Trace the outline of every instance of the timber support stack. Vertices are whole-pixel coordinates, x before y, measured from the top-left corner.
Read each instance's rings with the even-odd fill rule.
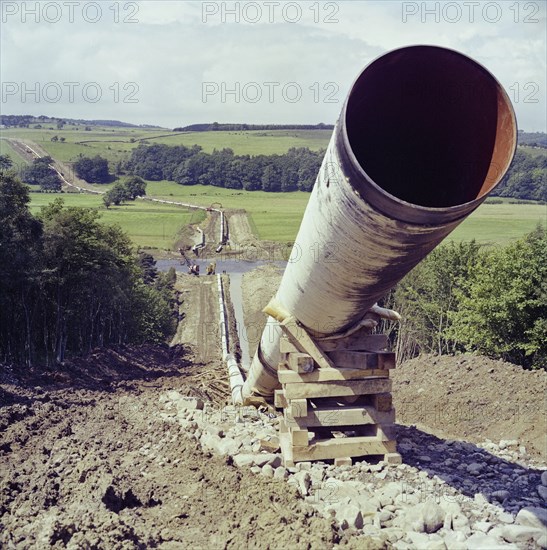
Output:
[[[316,340],[292,317],[281,323],[283,333],[280,340],[281,361],[278,368],[278,376],[282,389],[275,391],[275,407],[283,409],[283,418],[280,423],[280,440],[285,466],[293,466],[296,462],[318,460],[334,460],[336,464],[351,464],[354,457],[374,457],[392,463],[401,463],[401,458],[397,451],[393,431],[395,412],[392,405],[390,370],[395,368],[395,354],[386,350],[388,343],[387,336],[380,334],[370,334],[370,329],[361,329],[350,336],[334,339]]]

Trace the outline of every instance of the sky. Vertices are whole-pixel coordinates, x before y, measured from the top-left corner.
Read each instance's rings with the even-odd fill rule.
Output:
[[[17,1],[0,0],[1,12],[0,47],[1,113],[88,119],[112,119],[171,128],[202,122],[234,122],[284,124],[334,124],[353,82],[363,68],[376,57],[392,49],[415,44],[432,44],[456,49],[484,65],[504,85],[516,111],[519,128],[526,131],[547,131],[546,0],[481,2],[477,1],[408,2],[392,1],[337,1],[195,2],[178,0],[129,2]]]

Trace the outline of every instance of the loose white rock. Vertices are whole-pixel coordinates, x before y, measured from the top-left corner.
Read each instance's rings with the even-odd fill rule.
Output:
[[[466,540],[466,536],[462,533],[457,531],[448,531],[444,536],[444,540],[446,547],[452,550],[467,550]]]
[[[292,479],[294,479],[299,490],[303,497],[309,495],[309,490],[311,486],[311,478],[308,471],[299,471],[293,475]]]
[[[498,517],[499,521],[505,524],[511,524],[515,521],[513,515],[507,512],[502,512],[498,514]]]
[[[468,550],[493,550],[502,549],[506,550],[512,548],[516,549],[518,547],[504,543],[498,542],[497,538],[481,533],[475,533],[468,538],[465,542],[465,548]],[[448,546],[448,548],[452,548],[452,546]]]
[[[433,533],[440,529],[443,526],[445,514],[443,509],[439,505],[432,501],[428,501],[423,504],[422,511],[423,518],[425,531],[428,533]]]
[[[238,455],[233,456],[233,460],[236,466],[240,468],[249,467],[255,465],[255,459],[256,455],[248,453],[236,454]]]
[[[275,469],[273,478],[283,480],[287,478],[288,474],[287,469],[282,466],[280,466]]]
[[[487,533],[492,527],[492,523],[484,521],[479,521],[475,523],[473,527],[474,529],[483,533]]]
[[[520,525],[525,525],[533,527],[541,528],[545,528],[547,525],[547,510],[543,508],[533,507],[525,507],[519,511],[516,517],[515,522]]]
[[[503,539],[509,542],[525,544],[529,542],[538,540],[545,532],[546,530],[523,525],[508,525],[503,527],[502,528],[501,535]]]
[[[352,528],[361,529],[363,526],[363,517],[358,507],[354,505],[347,506],[341,506],[336,509],[336,518],[339,522],[342,529]]]

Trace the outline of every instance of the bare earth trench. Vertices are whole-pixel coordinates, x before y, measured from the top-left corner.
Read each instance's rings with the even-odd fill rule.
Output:
[[[282,467],[274,448],[276,419],[269,409],[236,411],[228,405],[228,389],[214,324],[218,316],[216,278],[181,276],[182,320],[172,345],[103,351],[46,373],[0,366],[0,548],[372,548],[545,548],[545,520],[546,476],[545,373],[525,372],[511,365],[473,356],[419,358],[398,367],[394,373],[394,398],[399,422],[398,441],[404,464],[397,466],[359,462],[350,467],[305,463],[290,471]],[[244,309],[250,334],[258,335],[265,316],[258,313],[276,288],[280,273],[268,266],[243,277]]]

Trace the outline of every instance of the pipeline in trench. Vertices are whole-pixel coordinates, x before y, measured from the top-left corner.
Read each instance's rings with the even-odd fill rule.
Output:
[[[219,328],[221,332],[221,341],[222,357],[228,371],[232,402],[235,405],[243,405],[242,391],[244,379],[240,368],[233,353],[235,347],[230,339],[228,317],[226,313],[227,308],[225,303],[226,295],[224,291],[224,286],[220,273],[217,277],[219,300]]]

